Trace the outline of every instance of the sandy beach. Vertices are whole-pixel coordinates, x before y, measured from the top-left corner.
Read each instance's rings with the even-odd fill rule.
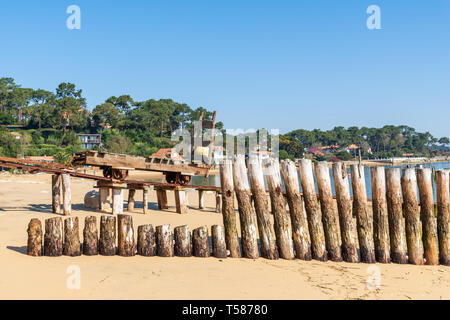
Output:
[[[0,299],[450,299],[450,268],[442,266],[387,265],[379,264],[374,265],[294,260],[265,260],[200,258],[120,257],[87,256],[73,257],[31,257],[26,255],[27,226],[31,218],[39,218],[43,224],[45,218],[56,217],[51,211],[51,176],[44,174],[13,175],[9,173],[1,173],[0,181]],[[186,224],[192,229],[202,225],[222,224],[222,215],[214,212],[215,206],[214,194],[206,194],[205,210],[198,210],[196,192],[189,192],[190,213],[182,215],[175,213],[173,194],[169,191],[169,211],[157,211],[155,191],[150,192],[150,214],[142,215],[142,193],[137,190],[135,210],[132,214],[135,228],[143,224],[169,224],[173,227]],[[72,178],[72,191],[73,215],[80,218],[80,238],[86,215],[102,215],[84,207],[83,200],[85,194],[93,189],[94,181]],[[67,273],[69,266],[79,266],[81,285],[80,289],[68,289],[67,282],[71,274]],[[380,272],[380,286],[373,285],[373,270]]]

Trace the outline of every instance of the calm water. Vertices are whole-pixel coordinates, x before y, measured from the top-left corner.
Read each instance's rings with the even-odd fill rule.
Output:
[[[199,185],[220,186],[220,175],[212,175],[206,178],[198,176],[197,177],[193,177],[190,184]],[[365,176],[367,196],[368,198],[372,197],[370,169],[369,167],[365,167]],[[443,162],[441,163],[431,163],[423,164],[422,163],[423,167],[434,168],[435,170],[446,169],[450,169],[450,162]],[[334,180],[332,170],[330,170],[331,183],[333,195],[335,195],[334,184]],[[349,175],[350,191],[352,197],[353,195],[351,185],[350,170],[348,167],[347,171]],[[436,191],[435,182],[433,179],[433,187],[434,199],[436,202]],[[402,165],[400,166],[384,166],[387,168],[404,168],[408,165]],[[417,164],[408,164],[411,166],[415,166]],[[316,192],[318,192],[317,189],[317,183],[316,186]],[[302,189],[300,183],[300,190]],[[283,184],[283,190],[284,188],[284,181]],[[299,177],[299,183],[300,181],[300,175]],[[267,189],[267,183],[266,186]]]

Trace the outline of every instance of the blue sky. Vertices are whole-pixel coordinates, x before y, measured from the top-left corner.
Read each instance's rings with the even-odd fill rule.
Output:
[[[0,8],[0,76],[11,76],[24,86],[52,90],[61,82],[72,82],[82,89],[91,109],[112,95],[131,94],[136,100],[168,98],[196,107],[201,106],[218,110],[218,116],[228,128],[279,128],[282,133],[299,128],[312,129],[330,129],[336,126],[382,126],[386,124],[409,125],[438,136],[450,136],[450,0],[419,1],[380,0],[328,1],[313,0],[279,1],[254,0],[114,1],[109,0],[33,1],[1,1]],[[81,7],[81,30],[67,30],[66,25],[66,8],[73,3]],[[381,30],[367,30],[367,6],[375,4],[381,8]]]

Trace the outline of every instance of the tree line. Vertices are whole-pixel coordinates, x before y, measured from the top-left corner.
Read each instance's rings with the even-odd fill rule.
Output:
[[[18,155],[53,156],[60,162],[67,162],[74,152],[81,151],[81,144],[76,133],[101,133],[103,145],[101,151],[149,156],[160,148],[170,148],[176,143],[171,140],[171,133],[178,128],[192,129],[193,122],[199,118],[200,113],[204,112],[204,119],[211,119],[213,112],[202,107],[196,108],[168,99],[138,101],[129,95],[111,96],[102,103],[89,110],[81,89],[77,88],[75,84],[63,82],[53,91],[41,89],[24,88],[11,78],[0,78],[0,146],[0,155],[14,157]],[[385,158],[407,154],[414,154],[418,156],[431,156],[448,150],[450,141],[447,137],[435,138],[429,132],[421,133],[406,125],[398,126],[387,125],[381,128],[353,127],[345,128],[341,126],[328,130],[316,129],[312,130],[298,129],[279,136],[280,158],[302,158],[307,148],[337,145],[341,148],[328,156],[345,160],[352,157],[341,149],[353,144],[360,147],[363,158]],[[21,125],[20,134],[14,136],[5,125]],[[215,123],[217,129],[222,130],[225,140],[231,138],[225,134],[223,123],[219,121]]]

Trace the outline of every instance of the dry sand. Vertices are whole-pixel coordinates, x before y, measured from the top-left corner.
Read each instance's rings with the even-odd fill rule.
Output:
[[[441,266],[386,265],[376,264],[381,274],[381,285],[379,289],[368,290],[367,281],[371,277],[367,264],[357,264],[309,261],[265,260],[199,258],[121,257],[86,256],[76,257],[30,257],[26,255],[27,225],[31,218],[38,218],[42,221],[55,215],[51,213],[51,177],[45,174],[29,175],[12,175],[7,173],[0,176],[0,299],[450,299],[450,268]],[[173,226],[187,224],[192,228],[204,225],[222,224],[222,215],[213,212],[215,201],[213,194],[206,194],[206,209],[197,211],[197,197],[195,192],[189,192],[189,200],[193,206],[188,214],[180,215],[174,212],[173,193],[168,194],[170,209],[166,211],[157,211],[155,193],[151,192],[150,214],[142,215],[142,203],[138,200],[133,215],[135,230],[138,225],[150,223],[156,225],[169,223]],[[85,193],[93,189],[94,181],[73,178],[72,186],[73,215],[80,217],[80,231],[86,215],[101,215],[85,208],[82,201]],[[67,268],[73,265],[79,266],[81,274],[81,289],[73,290],[67,289]],[[142,192],[138,191],[135,199],[140,200]]]

